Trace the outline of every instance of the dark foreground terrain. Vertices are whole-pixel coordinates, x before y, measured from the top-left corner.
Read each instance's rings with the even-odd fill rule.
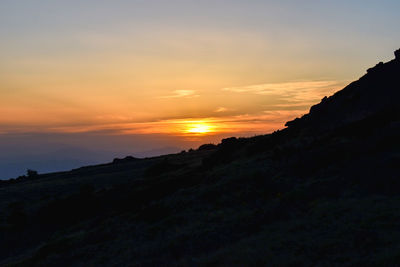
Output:
[[[287,123],[287,128],[268,135],[239,139],[233,138],[225,139],[218,145],[203,145],[198,150],[177,154],[145,159],[128,158],[116,159],[110,164],[85,167],[68,172],[37,175],[32,171],[28,177],[0,182],[0,265],[11,266],[194,266],[198,265],[243,266],[265,265],[270,266],[391,266],[400,264],[400,54],[396,51],[396,59],[369,69],[367,74],[319,104],[312,107],[309,114]]]

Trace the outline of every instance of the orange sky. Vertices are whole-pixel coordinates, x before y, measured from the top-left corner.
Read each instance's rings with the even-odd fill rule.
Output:
[[[195,128],[203,127],[202,134],[226,133],[239,134],[243,132],[265,133],[281,128],[286,121],[307,112],[309,106],[318,102],[324,95],[329,95],[343,87],[346,82],[328,81],[304,81],[284,83],[274,83],[218,88],[214,90],[200,89],[152,90],[148,84],[144,90],[131,89],[121,90],[117,89],[135,82],[128,79],[121,81],[119,86],[114,90],[96,79],[92,84],[78,83],[75,90],[68,88],[68,94],[53,89],[58,83],[50,85],[54,75],[48,78],[44,77],[38,86],[33,80],[23,79],[23,83],[29,83],[32,90],[18,90],[6,92],[2,95],[0,110],[1,115],[0,122],[3,132],[78,132],[105,131],[116,134],[167,134],[183,136],[195,134]],[[187,83],[195,85],[195,80]],[[188,85],[182,88],[193,88]],[[13,83],[18,84],[19,80]]]
[[[376,58],[389,57],[396,39],[391,26],[398,17],[394,10],[395,2],[387,1],[387,8],[365,4],[362,11],[364,15],[356,15],[353,11],[359,7],[346,1],[331,3],[305,2],[301,4],[266,1],[243,2],[234,0],[228,4],[223,1],[155,1],[87,1],[80,3],[42,0],[23,3],[5,0],[0,3],[0,32],[2,39],[0,46],[0,133],[53,133],[102,132],[109,134],[163,134],[191,137],[197,127],[202,135],[267,133],[282,127],[286,121],[305,113],[324,96],[332,94],[363,74],[364,70],[377,62]],[[368,16],[371,12],[383,18],[371,25]]]
[[[2,0],[0,4],[0,166],[0,179],[20,176],[29,168],[42,172],[58,171],[111,161],[115,157],[130,155],[142,157],[179,152],[183,149],[195,148],[204,143],[219,143],[222,138],[248,136],[270,133],[285,126],[285,122],[307,113],[310,107],[363,75],[367,69],[379,62],[393,59],[392,51],[399,49],[400,37],[398,33],[400,0],[367,1],[361,0],[314,1],[232,0],[93,0],[77,1],[42,0],[28,1]]]

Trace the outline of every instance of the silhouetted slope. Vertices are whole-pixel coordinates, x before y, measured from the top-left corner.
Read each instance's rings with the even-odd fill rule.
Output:
[[[388,112],[395,113],[398,117],[400,108],[400,57],[397,50],[395,59],[386,63],[381,62],[374,67],[368,70],[366,74],[357,81],[353,82],[342,90],[329,97],[323,99],[322,102],[312,107],[309,114],[304,115],[302,118],[287,122],[286,125],[290,128],[309,128],[315,130],[322,130],[333,129],[349,123],[362,120],[375,114],[381,112]]]
[[[249,138],[227,138],[217,145],[204,145],[194,151],[145,159],[130,157],[115,160],[111,163],[81,168],[67,172],[48,174],[0,183],[0,264],[14,266],[210,266],[398,266],[400,243],[400,123],[398,104],[400,73],[398,59],[370,69],[365,76],[313,107],[309,114],[288,123],[288,128],[266,135]]]

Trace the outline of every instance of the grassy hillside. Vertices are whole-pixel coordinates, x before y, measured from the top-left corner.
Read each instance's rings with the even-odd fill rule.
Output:
[[[400,111],[394,98],[398,93],[399,59],[379,66],[358,81],[312,108],[310,114],[289,123],[287,129],[267,135],[250,138],[227,138],[216,146],[206,145],[194,151],[146,159],[124,158],[108,164],[85,167],[68,172],[41,175],[0,183],[0,264],[8,266],[56,266],[130,265],[134,266],[271,265],[289,266],[316,265],[380,266],[395,265],[400,262],[400,137]],[[369,105],[374,87],[376,105]],[[384,90],[377,86],[377,80],[381,80]]]

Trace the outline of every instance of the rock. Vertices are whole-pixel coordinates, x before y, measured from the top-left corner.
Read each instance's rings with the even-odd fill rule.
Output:
[[[394,52],[395,56],[395,59],[400,60],[400,49],[399,49]]]
[[[367,69],[367,73],[369,73],[378,69],[384,65],[384,63],[383,62],[379,62],[375,67]]]

